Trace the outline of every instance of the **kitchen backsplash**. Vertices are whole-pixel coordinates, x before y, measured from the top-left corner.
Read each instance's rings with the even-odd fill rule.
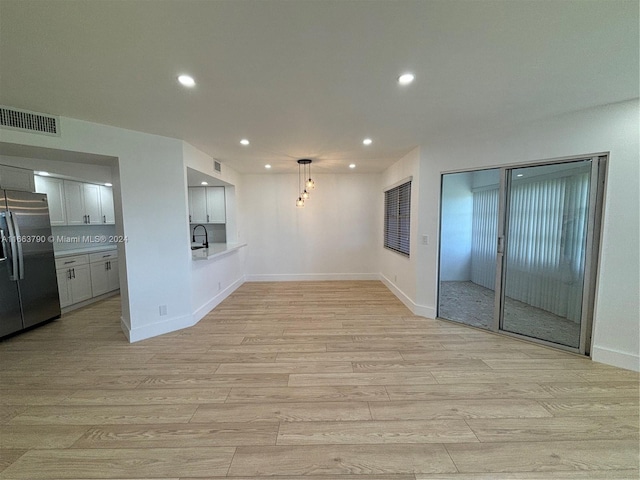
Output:
[[[52,231],[54,251],[59,252],[84,248],[103,247],[101,246],[115,245],[115,225],[81,225],[77,226],[52,226]]]
[[[205,226],[207,230],[209,243],[226,243],[226,224],[207,224],[203,226]],[[200,243],[204,243],[204,233],[201,228],[198,228],[196,242]],[[193,231],[196,224],[190,224],[190,235],[193,239]]]

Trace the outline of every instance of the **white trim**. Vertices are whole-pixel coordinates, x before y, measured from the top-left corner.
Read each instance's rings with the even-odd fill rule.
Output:
[[[392,189],[409,182],[412,182],[413,178],[413,176],[409,176],[389,186],[384,187],[383,192],[386,192]]]
[[[183,315],[185,316],[171,318],[164,321],[146,325],[132,329],[125,320],[123,317],[121,320],[121,325],[129,328],[123,328],[125,334],[131,343],[143,340],[179,330],[193,326],[196,323],[193,318],[193,315]]]
[[[194,326],[205,316],[225,299],[245,282],[244,277],[241,277],[210,300],[200,307],[191,315],[187,315],[170,319],[165,321],[143,326],[138,328],[132,329],[128,320],[121,316],[121,327],[129,342],[132,343],[164,334]]]
[[[274,282],[297,281],[338,281],[361,280],[380,280],[379,274],[375,273],[334,273],[332,274],[250,274],[246,275],[246,281],[251,282]]]
[[[245,282],[245,276],[241,277],[219,293],[214,297],[196,310],[193,314],[194,321],[194,325],[210,312],[225,299]]]
[[[640,356],[637,354],[633,354],[610,349],[602,347],[594,346],[591,355],[593,361],[595,362],[602,363],[621,368],[640,372]]]
[[[129,320],[122,316],[121,317],[121,328],[123,332],[127,338],[128,341],[131,342],[130,333],[131,328],[130,325]]]
[[[384,274],[380,273],[379,278],[400,301],[415,315],[433,319],[436,319],[436,311],[435,307],[426,306],[417,304],[391,281]]]

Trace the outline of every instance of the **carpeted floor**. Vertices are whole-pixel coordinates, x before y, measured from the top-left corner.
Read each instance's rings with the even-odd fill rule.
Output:
[[[574,347],[579,346],[580,324],[527,304],[507,297],[505,301],[505,315],[504,330]],[[490,330],[494,320],[494,291],[471,282],[440,282],[439,317]]]

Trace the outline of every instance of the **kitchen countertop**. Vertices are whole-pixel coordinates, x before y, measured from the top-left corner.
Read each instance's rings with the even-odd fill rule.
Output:
[[[58,258],[76,255],[89,254],[96,253],[118,249],[116,245],[103,245],[101,246],[89,247],[72,249],[59,251],[54,251],[54,257]]]
[[[204,248],[196,250],[192,250],[192,260],[198,261],[199,260],[208,260],[221,257],[227,254],[237,250],[247,245],[246,243],[231,244],[221,243],[213,243],[215,244],[210,244],[208,248]]]

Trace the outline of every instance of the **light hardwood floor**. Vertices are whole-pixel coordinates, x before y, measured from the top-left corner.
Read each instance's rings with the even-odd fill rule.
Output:
[[[130,345],[120,330],[119,298],[110,299],[67,315],[58,321],[0,343],[1,382],[0,423],[0,479],[161,479],[218,478],[290,480],[302,478],[377,480],[473,479],[638,479],[639,374],[599,364],[574,355],[455,324],[413,316],[380,282],[307,282],[301,283],[246,283],[195,327]]]

